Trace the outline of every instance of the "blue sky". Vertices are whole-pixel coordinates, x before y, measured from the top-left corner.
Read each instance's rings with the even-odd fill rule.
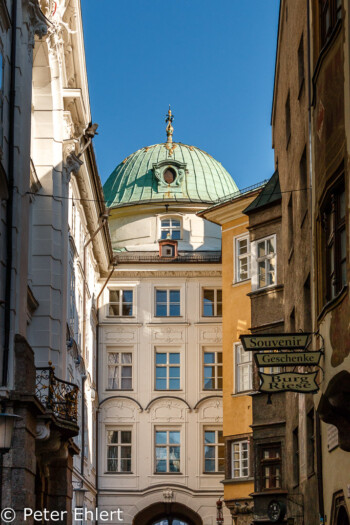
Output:
[[[174,116],[174,140],[199,147],[209,153],[223,164],[241,189],[269,177],[274,169],[270,122],[277,30],[279,0],[126,0],[82,0],[85,43],[92,114],[93,121],[99,124],[99,134],[94,140],[100,174],[103,182],[124,158],[141,147],[165,141],[165,116],[170,102]]]

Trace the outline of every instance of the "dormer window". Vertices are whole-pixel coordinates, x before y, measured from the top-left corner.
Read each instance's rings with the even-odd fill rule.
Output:
[[[172,258],[177,257],[178,253],[177,246],[177,241],[173,241],[169,240],[171,241],[159,241],[159,256],[163,258]]]
[[[166,219],[162,219],[161,222],[161,237],[160,235],[161,240],[165,240],[169,239],[174,240],[180,240],[181,238],[181,223],[179,219],[172,218],[168,218]]]
[[[176,177],[176,172],[170,167],[166,169],[163,175],[164,181],[168,184],[172,184],[174,181]]]

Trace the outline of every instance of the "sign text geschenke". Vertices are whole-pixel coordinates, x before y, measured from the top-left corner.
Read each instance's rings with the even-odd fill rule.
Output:
[[[311,366],[318,365],[322,354],[321,351],[309,351],[305,352],[288,352],[280,353],[282,352],[256,353],[255,355],[255,359],[258,367],[266,367],[295,366],[299,366],[304,365]]]

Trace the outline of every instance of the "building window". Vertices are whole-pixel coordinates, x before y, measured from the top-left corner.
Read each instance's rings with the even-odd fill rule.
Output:
[[[294,486],[300,485],[299,484],[299,471],[300,473],[299,466],[299,431],[298,427],[296,427],[293,432],[293,482]]]
[[[132,352],[108,352],[108,389],[115,390],[132,390]]]
[[[155,460],[156,466],[155,471],[158,473],[176,473],[180,472],[180,431],[174,430],[156,430],[155,435]]]
[[[176,256],[176,244],[162,243],[160,243],[160,256],[163,257],[167,257],[172,258]]]
[[[304,82],[304,78],[305,74],[304,67],[304,39],[302,34],[300,41],[298,49],[298,69],[299,89],[299,95]]]
[[[244,440],[242,441],[236,441],[231,443],[232,471],[232,479],[244,478],[249,476],[249,440]]]
[[[320,25],[321,33],[320,31],[321,48],[326,44],[338,20],[342,19],[342,0],[320,0]]]
[[[262,448],[261,453],[261,461],[260,459],[261,469],[262,489],[265,490],[281,488],[281,450],[280,446],[272,446]]]
[[[288,92],[288,94],[285,106],[285,115],[286,135],[286,146],[288,149],[289,141],[290,143],[291,131],[291,119],[290,100],[290,95]]]
[[[113,289],[115,290],[109,289],[109,315],[117,317],[128,317],[133,316],[133,290],[117,289],[119,290]]]
[[[244,351],[242,344],[235,344],[235,393],[245,392],[252,390],[252,352]]]
[[[242,237],[238,238],[235,242],[235,253],[236,259],[235,264],[236,278],[236,282],[240,282],[246,280],[250,278],[250,248],[249,235]]]
[[[274,235],[257,241],[252,244],[252,251],[254,255],[252,262],[253,267],[252,269],[253,289],[259,289],[268,287],[276,284],[276,236]]]
[[[169,290],[171,289],[164,290],[156,289],[156,317],[180,317],[180,290]]]
[[[164,171],[163,177],[164,181],[168,184],[171,185],[169,184],[173,183],[176,178],[176,174],[175,170],[169,167]]]
[[[180,240],[181,238],[181,223],[180,219],[170,218],[166,218],[168,219],[162,219],[161,222],[161,239],[164,240],[169,239],[176,240]]]
[[[156,390],[180,390],[180,352],[163,351],[156,350],[155,358],[156,364],[156,376],[155,381],[156,385]]]
[[[204,390],[222,390],[222,351],[206,347],[203,354],[204,368]]]
[[[132,434],[130,430],[107,430],[107,472],[115,472],[124,473],[131,472],[131,438]]]
[[[308,476],[314,474],[315,470],[315,465],[314,461],[315,453],[315,442],[314,419],[314,408],[307,415],[307,423],[306,421],[307,428],[307,470]]]
[[[222,430],[204,430],[204,472],[209,473],[224,472],[225,468],[224,440]]]
[[[328,302],[338,295],[347,283],[346,258],[346,223],[345,219],[346,211],[346,204],[344,178],[342,178],[331,190],[328,194],[322,207],[323,224],[324,230],[322,252],[325,256],[325,291],[324,302]]]
[[[205,317],[222,317],[222,289],[202,289],[202,315]]]

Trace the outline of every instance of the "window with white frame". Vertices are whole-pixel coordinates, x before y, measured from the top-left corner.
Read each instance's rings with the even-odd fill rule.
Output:
[[[238,282],[244,281],[250,278],[250,246],[249,235],[245,235],[235,239],[235,281]]]
[[[161,220],[160,230],[161,235],[160,236],[161,240],[171,239],[174,240],[181,240],[181,223],[180,219],[174,218],[165,218]]]
[[[225,457],[224,444],[223,431],[215,429],[204,429],[204,472],[208,473],[223,472],[225,469]]]
[[[133,316],[133,290],[129,289],[109,289],[109,299],[108,312],[109,316],[122,317],[128,317]]]
[[[157,429],[155,432],[155,473],[176,473],[180,472],[180,430],[169,430]]]
[[[204,390],[218,390],[222,389],[222,380],[223,376],[222,369],[222,350],[214,347],[203,347],[203,366]]]
[[[107,430],[107,471],[110,472],[126,473],[131,472],[132,436],[131,430],[117,429],[119,430]]]
[[[179,317],[181,312],[180,295],[180,289],[155,289],[155,313],[156,317]]]
[[[108,389],[115,390],[132,390],[132,352],[129,350],[125,351],[108,351]]]
[[[262,289],[276,284],[276,236],[274,235],[255,241],[252,245],[252,279],[253,289]]]
[[[202,288],[202,313],[203,317],[222,317],[222,288]]]
[[[245,351],[242,344],[238,343],[234,345],[235,357],[235,393],[245,392],[252,390],[252,352]]]
[[[245,478],[249,476],[249,440],[238,441],[232,442],[231,447],[232,469],[232,479]]]
[[[180,390],[180,352],[167,350],[163,348],[156,348],[155,359],[155,390]]]

